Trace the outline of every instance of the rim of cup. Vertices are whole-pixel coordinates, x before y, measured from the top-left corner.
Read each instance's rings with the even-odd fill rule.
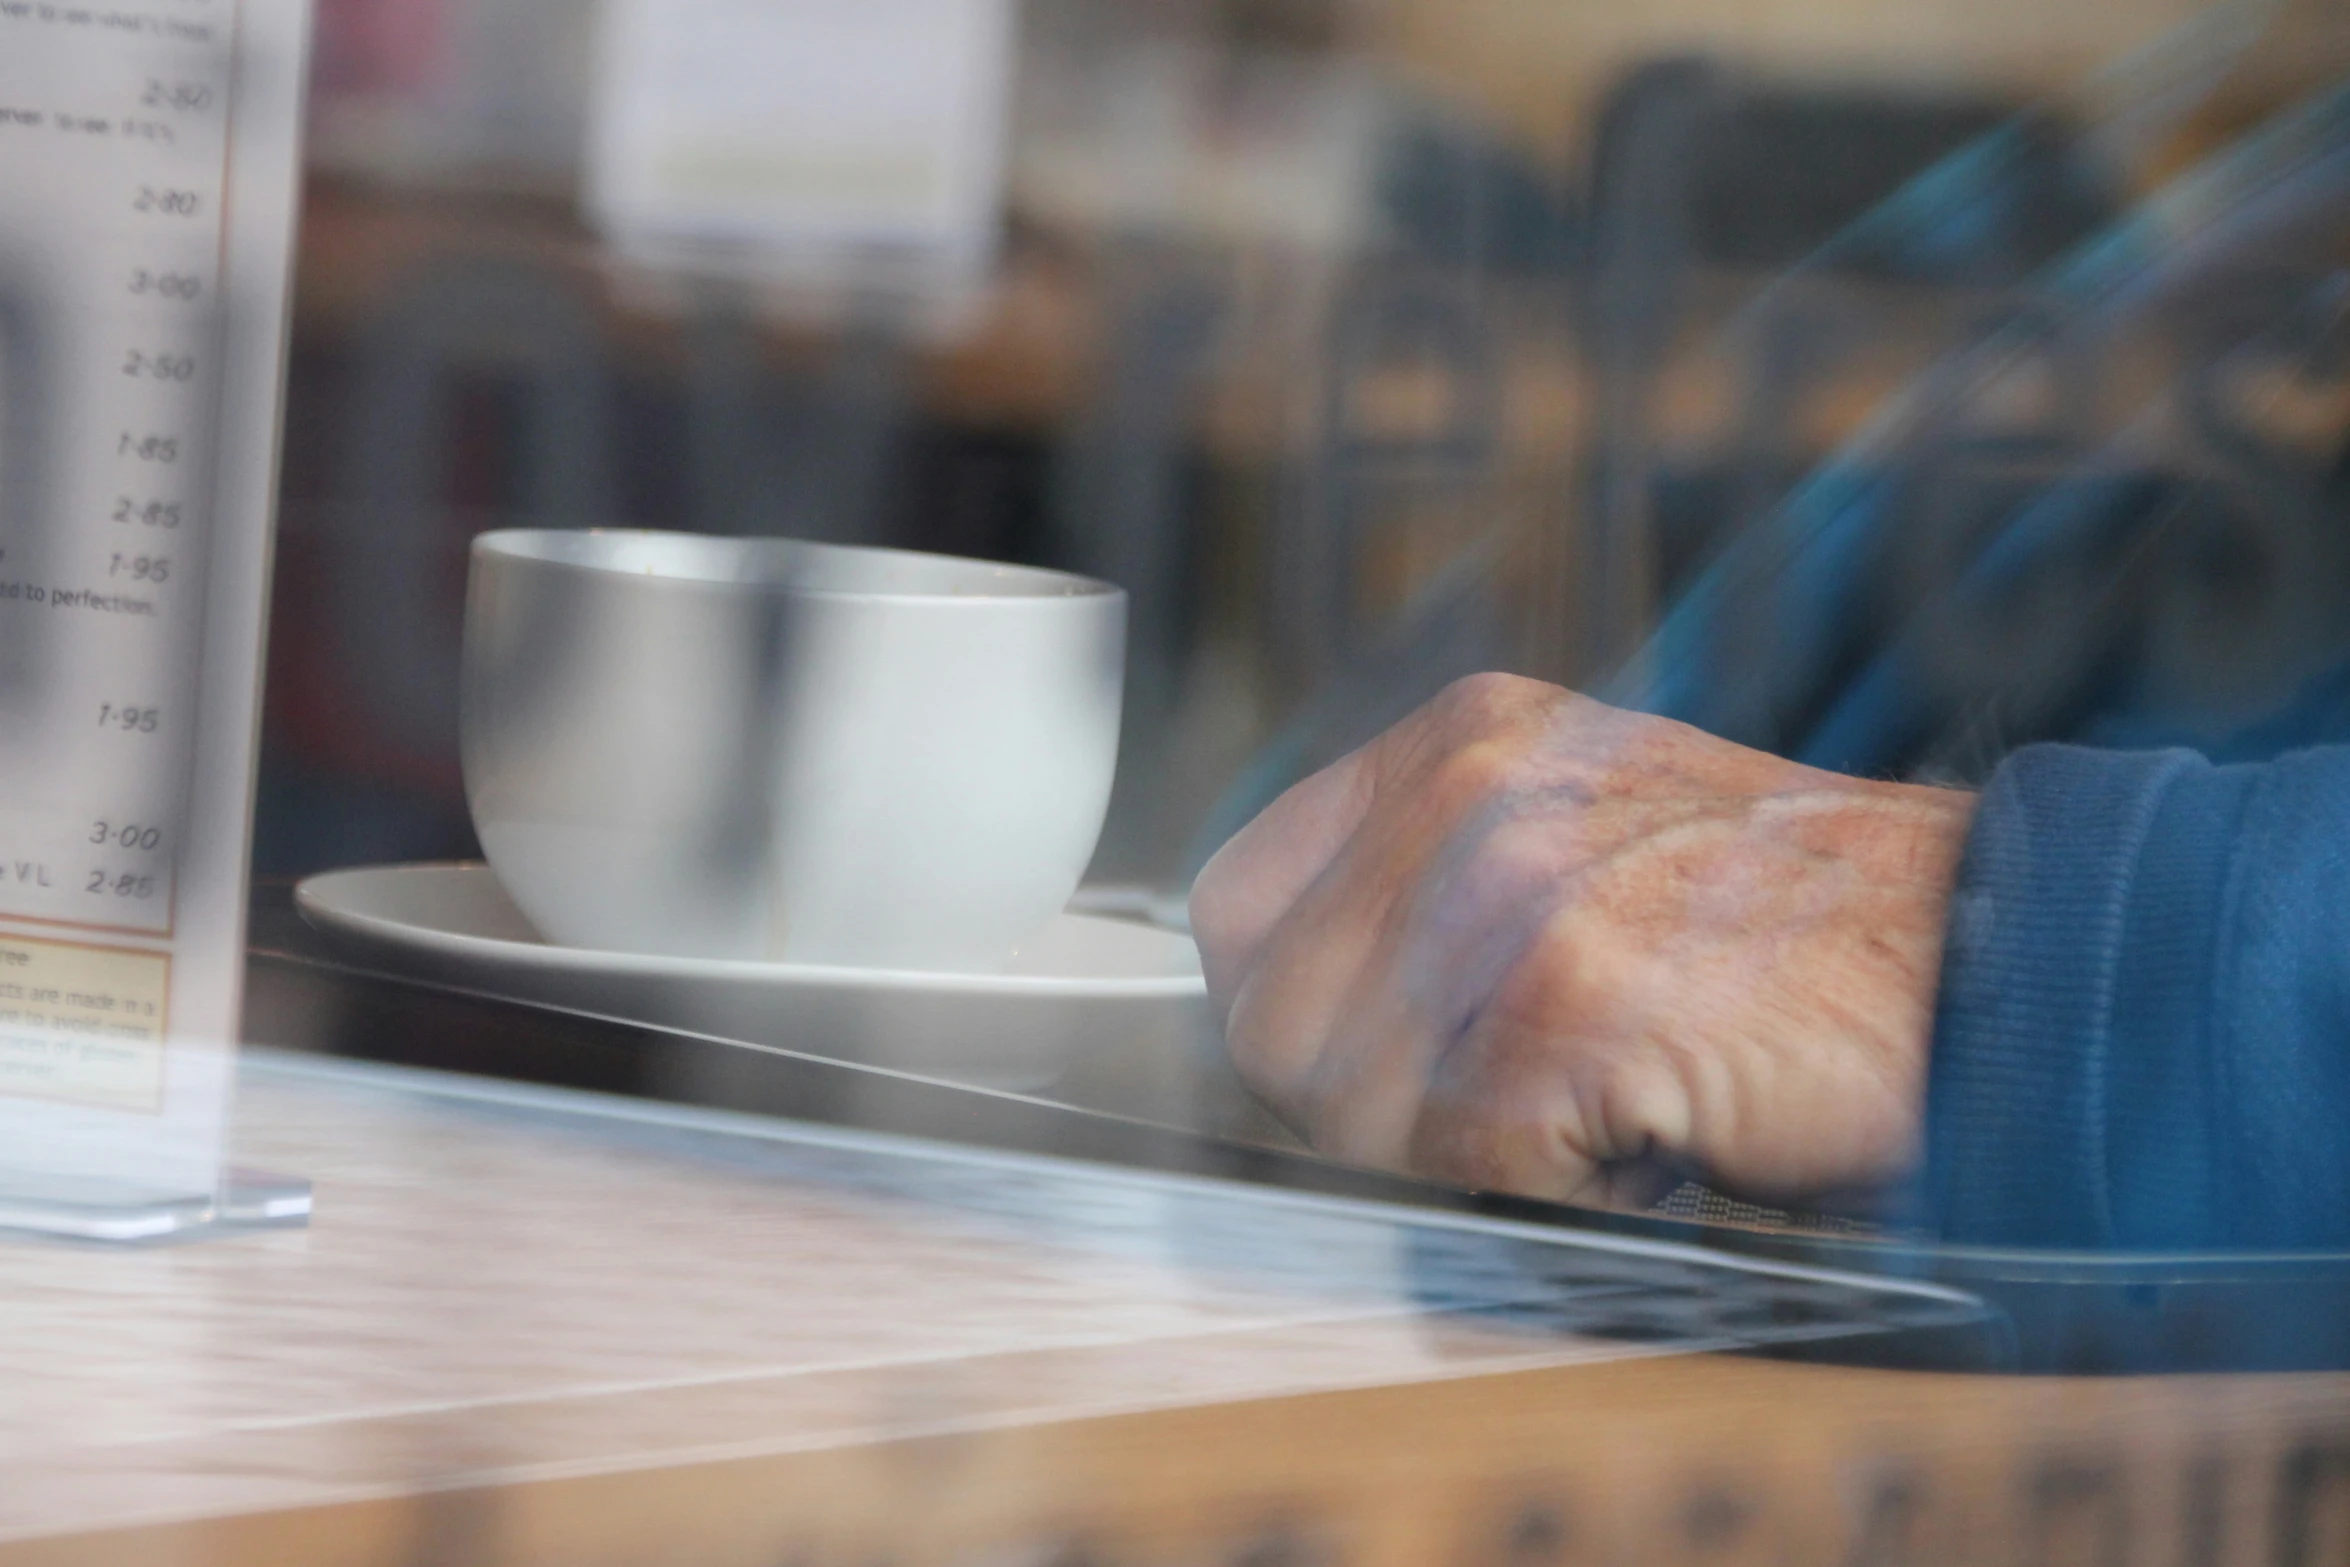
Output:
[[[592,576],[680,588],[779,591],[805,597],[909,603],[1030,603],[1090,600],[1124,594],[1117,586],[1066,572],[901,549],[776,538],[736,538],[646,529],[507,529],[479,535],[471,553]],[[873,584],[824,580],[846,567],[902,574],[902,585],[880,576]]]

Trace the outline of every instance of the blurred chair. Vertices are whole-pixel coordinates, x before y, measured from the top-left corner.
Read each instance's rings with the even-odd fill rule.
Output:
[[[608,460],[614,420],[612,389],[594,309],[573,281],[532,265],[492,258],[453,257],[424,266],[362,335],[343,448],[349,503],[329,510],[329,560],[341,668],[369,726],[409,751],[446,752],[454,741],[463,562],[468,539],[482,525],[578,529],[612,520],[616,491]],[[487,407],[497,408],[499,448],[508,455],[491,510],[451,494],[461,424]],[[468,404],[468,391],[486,382],[498,388],[494,401]]]
[[[1488,133],[1425,113],[1404,118],[1388,135],[1377,174],[1383,234],[1378,249],[1349,266],[1331,304],[1314,373],[1315,413],[1306,457],[1275,526],[1267,630],[1292,679],[1310,686],[1326,681],[1410,619],[1414,580],[1442,576],[1442,566],[1404,571],[1401,583],[1369,581],[1372,563],[1383,555],[1418,555],[1407,534],[1433,526],[1459,548],[1500,523],[1488,504],[1508,462],[1504,431],[1509,345],[1500,340],[1499,296],[1530,282],[1546,289],[1568,274],[1578,247],[1576,207],[1555,181]]]
[[[1978,140],[1833,242],[1829,261],[1915,253],[1920,287],[1977,289],[1917,374],[1833,452],[1802,454],[1759,507],[1716,484],[1711,557],[1693,565],[1648,653],[1619,694],[1740,740],[1851,772],[1981,778],[2014,746],[2049,739],[2197,746],[2216,755],[2250,755],[2350,734],[2350,547],[2339,473],[2349,384],[2341,335],[2350,247],[2350,92],[2295,109],[2044,258],[2037,247],[1982,249],[1978,268],[1956,268],[1951,246],[1902,248],[1906,238],[1998,229],[1957,221],[2007,202],[2005,184],[2039,156],[2078,157],[2089,142],[2030,118]],[[2278,409],[2324,408],[2316,441],[2288,439]],[[1790,400],[1770,382],[1747,394]]]
[[[1596,408],[1589,443],[1581,580],[1585,678],[1610,672],[1635,652],[1686,575],[1780,496],[1824,454],[1803,446],[1805,404],[1834,382],[1840,360],[1882,330],[1869,289],[1956,296],[1985,311],[2044,264],[2111,220],[2116,201],[2061,137],[1999,103],[1863,88],[1803,90],[1751,82],[1703,60],[1668,60],[1633,73],[1608,100],[1595,133],[1582,321]],[[1667,463],[1655,425],[1658,388],[1692,331],[1704,331],[1701,291],[1709,274],[1767,284],[1715,371],[1734,387],[1739,427],[1704,461]],[[1972,149],[2001,165],[1973,198],[1909,225],[1868,223],[1900,192]]]
[[[1265,643],[1277,659],[1281,725],[1191,834],[1184,869],[1193,873],[1217,847],[1290,785],[1367,741],[1459,677],[1525,661],[1509,581],[1514,510],[1507,417],[1512,356],[1530,346],[1515,340],[1508,306],[1561,293],[1582,249],[1579,207],[1564,185],[1490,133],[1432,114],[1407,117],[1392,131],[1380,161],[1381,243],[1347,266],[1327,306],[1316,355],[1305,367],[1313,419],[1274,519],[1262,610]]]
[[[1294,503],[1285,509],[1275,547],[1272,602],[1280,607],[1273,628],[1295,672],[1311,685],[1329,680],[1383,632],[1366,576],[1374,556],[1399,543],[1387,534],[1468,512],[1501,471],[1501,354],[1474,284],[1474,275],[1409,260],[1361,269],[1337,300],[1323,345],[1314,432]]]
[[[1154,874],[1170,795],[1181,788],[1184,759],[1175,753],[1177,716],[1198,633],[1201,478],[1196,423],[1204,384],[1223,353],[1232,310],[1228,269],[1207,258],[1168,255],[1138,243],[1110,263],[1109,347],[1096,376],[1102,391],[1078,415],[1063,445],[1052,481],[1056,555],[1068,568],[1123,587],[1130,605],[1125,717],[1116,794],[1097,875]]]
[[[486,527],[587,527],[616,519],[616,391],[594,303],[570,274],[495,256],[445,255],[425,261],[386,297],[353,341],[323,499],[288,505],[274,615],[270,715],[258,864],[267,872],[299,872],[339,863],[466,854],[472,847],[457,760],[458,665],[469,541]]]

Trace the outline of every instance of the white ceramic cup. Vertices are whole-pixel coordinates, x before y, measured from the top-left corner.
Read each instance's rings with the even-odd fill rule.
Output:
[[[499,532],[473,545],[464,652],[462,740],[469,805],[488,859],[514,902],[550,942],[599,950],[929,972],[991,972],[1064,909],[1095,851],[1112,787],[1121,716],[1127,599],[1117,588],[1056,573],[888,550],[638,532]]]

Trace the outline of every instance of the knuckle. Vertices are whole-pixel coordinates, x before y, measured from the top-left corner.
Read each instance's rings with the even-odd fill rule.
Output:
[[[1502,952],[1486,1008],[1500,1048],[1507,1055],[1538,1057],[1552,1067],[1580,1068],[1621,1025],[1627,1008],[1620,971],[1595,953],[1582,930],[1585,922],[1576,910],[1547,906],[1528,914],[1528,924],[1539,919],[1539,927],[1525,932],[1514,950]]]
[[[1539,908],[1539,928],[1527,931],[1501,981],[1505,1020],[1515,1029],[1539,1036],[1593,1010],[1593,982],[1576,911],[1551,899]]]
[[[1428,789],[1429,802],[1441,814],[1451,819],[1473,812],[1515,792],[1524,774],[1524,758],[1520,747],[1505,739],[1485,738],[1452,749],[1436,764]]]
[[[1471,1017],[1491,1009],[1514,974],[1541,948],[1563,893],[1557,855],[1530,830],[1508,829],[1491,833],[1422,889],[1415,921],[1429,947],[1434,986],[1447,1000],[1447,1016]]]
[[[1261,983],[1245,984],[1235,1001],[1225,1027],[1225,1050],[1235,1070],[1252,1089],[1278,1102],[1292,1101],[1298,1088],[1299,1066],[1297,1045],[1275,1022],[1275,1010],[1263,1004]]]
[[[1267,1031],[1261,1026],[1246,1003],[1244,995],[1241,1003],[1235,1007],[1225,1025],[1225,1040],[1227,1053],[1235,1069],[1254,1087],[1265,1086],[1258,1080],[1271,1065],[1273,1053],[1269,1046]]]
[[[1485,908],[1503,904],[1518,918],[1548,917],[1566,891],[1573,862],[1549,822],[1522,814],[1505,814],[1484,825],[1473,842],[1463,845],[1457,882]],[[1520,933],[1530,938],[1539,933],[1530,926]]]
[[[1381,774],[1391,786],[1400,785],[1417,800],[1434,778],[1474,798],[1503,786],[1522,769],[1560,713],[1578,708],[1585,700],[1559,688],[1517,676],[1489,672],[1459,679],[1381,740]]]
[[[1448,728],[1474,733],[1505,726],[1533,706],[1556,697],[1557,689],[1524,677],[1492,672],[1467,676],[1452,683],[1437,697],[1434,708]]]
[[[1215,855],[1199,874],[1192,887],[1188,905],[1189,918],[1194,941],[1204,950],[1222,956],[1233,943],[1232,930],[1237,920],[1246,875],[1245,856],[1237,840]]]
[[[1595,1098],[1604,1138],[1614,1159],[1635,1158],[1658,1152],[1681,1152],[1689,1146],[1691,1135],[1691,1107],[1685,1087],[1670,1066],[1648,1051],[1612,1051],[1597,1075]]]
[[[1439,1072],[1432,1073],[1423,1113],[1422,1130],[1454,1143],[1482,1135],[1507,1122],[1521,1107],[1513,1093],[1513,1072],[1494,1050],[1469,1047],[1455,1050]]]
[[[1429,1176],[1462,1184],[1559,1200],[1580,1186],[1592,1167],[1579,1111],[1562,1084],[1554,1062],[1504,1048],[1498,1039],[1450,1072],[1431,1093],[1429,1106],[1414,1134],[1413,1163]]]

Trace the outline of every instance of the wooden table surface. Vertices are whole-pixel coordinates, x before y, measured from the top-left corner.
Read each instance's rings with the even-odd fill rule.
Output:
[[[2330,1376],[2084,1382],[1896,1374],[1693,1354],[1445,1321],[1379,1292],[1297,1290],[1164,1244],[1165,1190],[1108,1170],[1030,1201],[1012,1164],[1002,1198],[941,1216],[921,1183],[871,1177],[909,1155],[854,1131],[794,1130],[791,1179],[652,1110],[610,1101],[625,1136],[583,1135],[572,1095],[443,1087],[428,1075],[263,1055],[250,1065],[241,1112],[243,1157],[315,1179],[321,1207],[312,1229],[147,1252],[0,1248],[0,1563],[542,1564],[1111,1563],[2342,1561],[2350,1547],[2350,1379]],[[1315,1270],[1377,1272],[1313,1211],[1234,1187],[1236,1208],[1184,1233],[1312,1254]],[[1000,1179],[967,1151],[942,1151],[938,1168],[966,1186]]]

